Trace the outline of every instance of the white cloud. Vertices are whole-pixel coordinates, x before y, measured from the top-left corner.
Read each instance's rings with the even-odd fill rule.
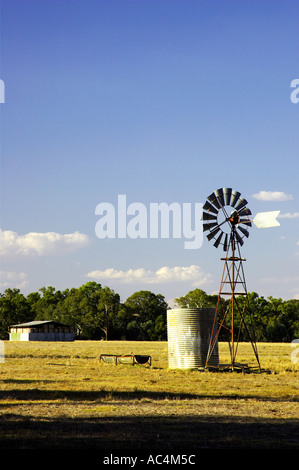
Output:
[[[204,273],[200,267],[195,265],[192,265],[188,267],[175,267],[171,268],[167,266],[162,267],[156,271],[145,270],[144,268],[130,269],[126,271],[118,270],[111,268],[102,271],[100,270],[96,270],[88,273],[87,277],[98,280],[116,280],[123,283],[130,283],[143,282],[153,284],[159,283],[191,281],[193,286],[197,286],[209,283],[212,277],[209,273]]]
[[[27,279],[27,274],[23,272],[1,271],[0,272],[0,286],[2,289],[13,288],[23,289],[28,283]]]
[[[291,219],[295,218],[299,218],[299,212],[293,212],[295,213],[290,213],[280,214],[276,217],[278,218],[287,218]]]
[[[293,196],[285,193],[284,192],[274,191],[261,191],[258,193],[252,194],[255,199],[266,201],[284,201],[293,199]]]
[[[0,230],[0,255],[37,255],[42,256],[52,254],[58,254],[75,250],[86,246],[88,242],[88,237],[87,235],[76,232],[69,234],[61,234],[53,232],[41,233],[31,232],[24,235],[20,235],[13,231],[4,231]]]

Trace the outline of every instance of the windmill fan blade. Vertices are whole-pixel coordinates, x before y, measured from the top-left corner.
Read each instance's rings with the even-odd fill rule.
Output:
[[[234,243],[243,246],[245,237],[248,238],[250,234],[248,228],[252,226],[252,222],[249,218],[252,214],[250,210],[246,207],[247,203],[246,199],[242,197],[240,192],[227,187],[223,187],[213,191],[208,197],[203,207],[203,212],[201,220],[203,220],[203,231],[206,232],[207,239],[210,241],[214,239],[213,243],[216,248],[221,244],[223,245],[223,250],[228,252],[230,248],[234,251]],[[223,223],[230,227],[230,233],[226,233],[222,228]],[[259,219],[257,216],[255,222],[259,223]],[[226,206],[229,206],[233,209],[229,210]],[[219,222],[219,213],[221,219]]]
[[[238,215],[241,216],[246,215],[250,215],[252,214],[250,210],[251,209],[246,208],[248,207],[243,207],[242,209],[238,211]]]
[[[235,208],[238,212],[243,206],[246,206],[247,202],[247,200],[243,198],[239,198],[238,202],[235,206]]]
[[[244,228],[240,226],[238,226],[238,230],[240,230],[247,238],[249,237],[249,233],[248,230],[247,230]]]
[[[232,189],[230,188],[223,188],[224,195],[225,199],[225,203],[226,205],[230,205],[231,197],[232,193]]]
[[[212,223],[203,224],[203,232],[204,232],[211,229],[212,228],[218,225],[218,223],[216,222],[210,222]]]
[[[219,246],[222,236],[223,236],[223,232],[221,232],[221,233],[215,242],[214,245],[216,248]]]
[[[244,244],[243,240],[240,235],[236,232],[235,231],[235,235],[238,243],[242,246]]]
[[[213,221],[212,220],[216,221],[217,220],[217,216],[213,215],[214,214],[206,213],[204,211],[202,218],[203,216],[203,220],[209,220]]]
[[[210,232],[211,233],[207,235],[207,237],[209,241],[213,238],[214,238],[217,233],[219,232],[220,228],[218,227],[216,228]]]
[[[213,204],[213,205],[219,209],[221,209],[221,207],[219,203],[215,194],[216,193],[212,193],[211,195],[206,198]]]
[[[233,190],[232,192],[230,204],[233,208],[234,207],[241,194],[240,192]]]
[[[212,204],[211,204],[207,201],[206,201],[203,207],[203,209],[213,213],[218,214],[218,210],[213,207]]]
[[[219,189],[214,191],[214,193],[216,194],[219,204],[220,202],[221,207],[225,205],[224,195],[223,192],[223,188],[221,188]]]
[[[225,251],[229,250],[228,249],[229,244],[228,243],[228,234],[226,234],[225,237],[223,249]]]
[[[252,225],[251,221],[250,221],[247,219],[240,219],[239,222],[240,223],[246,224],[247,226],[251,227]]]

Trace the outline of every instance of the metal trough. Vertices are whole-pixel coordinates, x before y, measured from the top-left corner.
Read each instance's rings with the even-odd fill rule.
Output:
[[[142,365],[149,364],[151,367],[151,356],[145,355],[117,355],[105,354],[101,354],[99,360],[100,358],[100,362],[117,364],[127,364],[136,365],[134,364]]]

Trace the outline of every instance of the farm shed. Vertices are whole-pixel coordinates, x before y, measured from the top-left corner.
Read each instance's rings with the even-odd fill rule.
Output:
[[[75,335],[73,328],[69,325],[64,324],[56,321],[49,320],[47,321],[33,321],[25,323],[13,325],[10,326],[10,333],[9,337],[10,341],[74,341]]]

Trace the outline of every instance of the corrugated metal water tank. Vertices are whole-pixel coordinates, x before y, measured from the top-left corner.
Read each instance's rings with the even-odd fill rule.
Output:
[[[168,357],[169,369],[185,369],[205,367],[207,354],[210,342],[212,332],[215,313],[215,308],[180,308],[167,310]],[[216,343],[208,364],[210,366],[219,367],[218,343]]]

